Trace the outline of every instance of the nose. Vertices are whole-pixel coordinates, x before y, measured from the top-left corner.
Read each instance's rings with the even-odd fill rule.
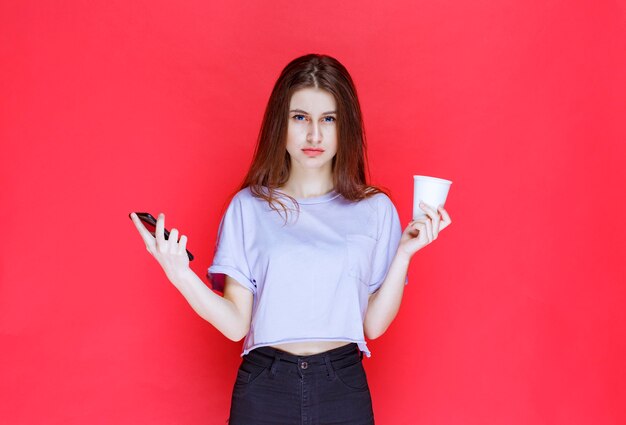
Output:
[[[322,138],[322,134],[321,130],[320,125],[319,123],[313,121],[309,126],[307,132],[307,141],[313,143],[317,143],[321,142]]]

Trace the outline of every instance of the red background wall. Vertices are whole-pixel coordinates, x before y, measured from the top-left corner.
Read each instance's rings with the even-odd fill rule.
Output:
[[[368,1],[321,2],[9,1],[0,2],[0,183],[2,242],[0,246],[0,418],[10,424],[225,424],[242,343],[233,343],[196,315],[147,253],[127,214],[134,209],[166,214],[166,226],[188,234],[193,268],[203,279],[211,260],[221,211],[249,165],[265,104],[278,73],[294,57],[311,52],[328,53],[346,64],[356,83],[364,112],[373,182],[390,188],[404,226],[411,218],[412,174],[436,175],[454,181],[446,206],[454,222],[438,240],[414,256],[400,313],[385,335],[369,343],[373,356],[365,361],[378,424],[621,424],[626,422],[625,204],[625,2],[512,1],[407,1],[387,3]]]

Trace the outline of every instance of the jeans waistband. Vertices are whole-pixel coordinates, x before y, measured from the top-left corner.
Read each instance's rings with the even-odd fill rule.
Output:
[[[265,346],[254,349],[244,356],[244,360],[262,366],[272,366],[272,374],[275,373],[278,363],[283,362],[292,363],[303,369],[309,368],[309,365],[313,366],[312,370],[318,365],[324,365],[331,375],[333,369],[339,369],[361,361],[364,353],[358,348],[358,343],[349,343],[349,344],[323,352],[309,355],[297,355],[269,346]]]

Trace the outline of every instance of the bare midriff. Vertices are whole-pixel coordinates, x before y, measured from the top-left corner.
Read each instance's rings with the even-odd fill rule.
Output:
[[[297,342],[272,345],[272,347],[288,352],[295,355],[311,355],[316,354],[336,348],[350,344],[350,341],[306,341],[304,342]]]

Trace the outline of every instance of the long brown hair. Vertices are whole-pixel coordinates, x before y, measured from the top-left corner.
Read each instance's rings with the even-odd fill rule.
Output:
[[[284,195],[292,201],[299,211],[299,205],[294,198],[283,193],[277,193],[275,189],[282,186],[288,179],[290,171],[290,158],[286,148],[290,96],[296,91],[305,88],[319,88],[327,91],[334,96],[337,107],[337,151],[332,163],[334,189],[347,200],[358,201],[372,196],[377,193],[389,194],[385,190],[368,184],[365,175],[367,162],[366,141],[361,111],[355,86],[346,68],[334,58],[324,54],[307,54],[289,62],[278,77],[270,96],[266,107],[251,166],[241,185],[239,190],[249,187],[254,196],[266,200],[271,208],[279,212],[272,202],[277,201],[286,213],[288,209],[278,198]]]

